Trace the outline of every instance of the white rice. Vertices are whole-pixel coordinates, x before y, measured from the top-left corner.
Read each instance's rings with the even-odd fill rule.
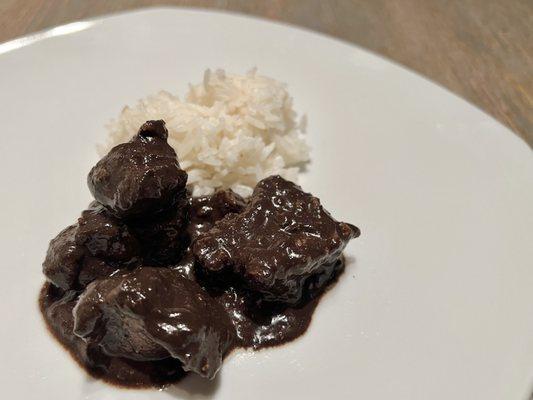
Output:
[[[244,197],[249,196],[258,181],[270,175],[278,174],[292,181],[297,181],[299,169],[309,158],[309,148],[304,140],[305,118],[296,123],[296,114],[292,107],[292,100],[285,85],[273,79],[256,74],[255,69],[245,76],[228,74],[221,70],[213,72],[206,70],[202,84],[191,85],[184,101],[165,91],[142,99],[132,107],[126,106],[117,119],[109,122],[109,139],[106,145],[99,147],[99,153],[104,154],[113,146],[129,140],[137,131],[141,124],[150,119],[164,119],[169,133],[169,143],[176,151],[182,168],[188,172],[189,184],[194,196],[208,195],[218,188],[230,188]]]

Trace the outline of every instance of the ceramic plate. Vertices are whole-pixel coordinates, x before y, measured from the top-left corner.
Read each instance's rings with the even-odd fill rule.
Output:
[[[186,398],[247,399],[527,399],[533,380],[533,157],[527,145],[495,120],[424,78],[358,48],[304,30],[235,15],[171,9],[154,9],[69,25],[0,45],[0,104],[1,260],[0,391],[5,399],[163,399]],[[340,218],[358,224],[363,234],[347,248],[349,264],[339,283],[323,299],[305,336],[288,345],[255,353],[238,350],[228,358],[216,380],[209,382],[191,376],[176,386],[161,391],[117,389],[87,376],[47,333],[37,307],[38,292],[43,280],[41,265],[50,238],[74,220],[91,199],[84,178],[97,159],[95,144],[105,139],[105,124],[127,104],[162,89],[183,94],[189,82],[199,81],[207,67],[243,73],[252,68],[287,83],[298,111],[308,116],[308,141],[312,147],[312,163],[300,182]]]

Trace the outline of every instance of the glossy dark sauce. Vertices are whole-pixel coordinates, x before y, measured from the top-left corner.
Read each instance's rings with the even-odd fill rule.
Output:
[[[182,259],[176,264],[166,267],[180,275],[197,282],[207,290],[211,301],[225,308],[236,334],[236,339],[227,354],[233,349],[240,347],[258,349],[280,345],[291,341],[304,334],[309,326],[315,309],[323,293],[333,284],[344,269],[343,257],[324,267],[319,274],[307,279],[304,298],[297,304],[291,305],[265,302],[236,285],[232,284],[235,277],[227,276],[217,282],[211,281],[194,262],[191,250],[187,249]],[[177,382],[186,375],[177,359],[171,358],[155,361],[138,361],[117,357],[111,357],[103,353],[99,346],[89,344],[73,333],[74,319],[72,311],[78,299],[79,292],[62,290],[46,282],[41,291],[39,301],[41,311],[51,333],[70,353],[75,360],[92,376],[112,384],[127,387],[143,387],[162,386]],[[192,238],[205,231],[225,215],[232,212],[238,212],[245,202],[221,200],[220,194],[209,198],[192,199],[191,204],[191,220],[187,230]]]
[[[360,234],[359,229],[348,223],[338,221],[321,205],[320,200],[297,185],[275,174],[259,181],[249,198],[245,200],[230,190],[221,190],[209,197],[192,199],[186,188],[188,174],[180,168],[176,153],[167,142],[168,134],[163,120],[145,122],[130,141],[114,147],[91,170],[88,176],[88,186],[95,200],[76,222],[64,229],[51,241],[43,263],[43,272],[49,282],[43,288],[40,300],[41,310],[52,333],[91,375],[127,387],[162,386],[179,380],[189,371],[212,380],[220,369],[227,354],[238,347],[259,349],[291,341],[305,332],[321,295],[335,280],[344,267],[342,252],[349,241]]]
[[[282,303],[250,303],[250,295],[230,287],[215,299],[222,304],[228,313],[237,333],[239,347],[250,348],[257,350],[280,345],[292,341],[305,333],[311,322],[314,311],[322,295],[328,287],[335,282],[344,269],[344,263],[340,260],[332,270],[332,274],[329,278],[319,289],[309,293],[308,297],[299,304],[290,306]]]

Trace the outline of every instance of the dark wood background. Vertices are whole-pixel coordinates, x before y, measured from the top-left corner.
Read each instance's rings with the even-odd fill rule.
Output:
[[[432,79],[490,114],[522,137],[533,147],[533,0],[271,0],[201,0],[195,1],[173,0],[0,0],[0,42],[53,26],[108,13],[159,5],[170,5],[229,10],[307,27],[354,43],[398,62]]]

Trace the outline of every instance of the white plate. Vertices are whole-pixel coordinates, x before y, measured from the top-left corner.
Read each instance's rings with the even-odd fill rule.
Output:
[[[415,74],[357,48],[299,29],[228,14],[158,9],[69,25],[0,46],[0,104],[1,266],[0,397],[7,399],[161,399],[211,397],[219,399],[526,399],[533,379],[533,159],[530,149],[510,131],[465,102]],[[318,195],[334,214],[361,227],[363,235],[349,246],[350,265],[338,285],[323,299],[307,334],[289,345],[256,353],[238,352],[226,361],[218,378],[210,383],[193,377],[166,392],[121,390],[89,378],[46,332],[37,309],[37,294],[42,281],[41,264],[50,238],[74,220],[91,199],[85,184],[86,173],[97,158],[93,145],[105,137],[104,124],[126,104],[161,89],[184,93],[188,82],[200,80],[205,67],[221,67],[241,73],[257,65],[261,72],[288,83],[298,109],[308,114],[308,139],[312,147],[312,164],[303,180],[304,187]]]

